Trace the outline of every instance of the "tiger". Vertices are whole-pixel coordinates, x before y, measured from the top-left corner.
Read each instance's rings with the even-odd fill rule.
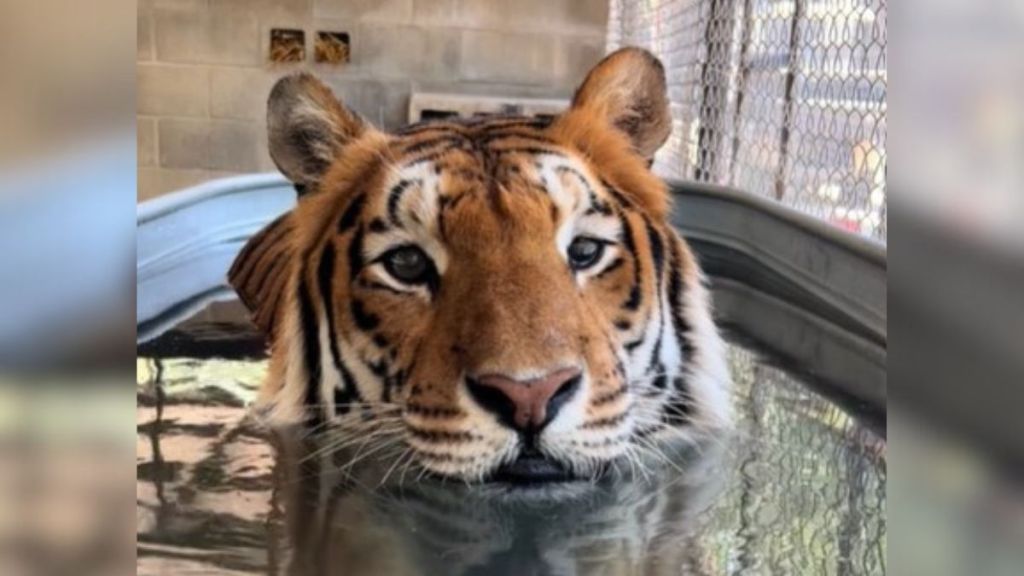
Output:
[[[375,127],[344,105],[327,85],[306,71],[286,76],[276,82],[268,98],[267,129],[271,159],[300,193],[295,206],[247,241],[229,270],[228,280],[268,340],[270,362],[255,408],[271,426],[301,426],[313,433],[334,433],[335,444],[372,437],[425,474],[471,482],[544,483],[598,478],[615,463],[655,455],[668,443],[700,444],[730,429],[730,383],[723,342],[712,316],[709,286],[690,247],[669,223],[670,197],[666,184],[652,171],[654,155],[670,135],[672,124],[664,65],[650,52],[629,46],[607,55],[585,76],[564,112],[551,117],[500,115],[426,120],[389,132]]]

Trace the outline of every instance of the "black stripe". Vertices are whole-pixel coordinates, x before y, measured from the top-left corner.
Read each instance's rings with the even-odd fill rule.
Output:
[[[337,232],[342,235],[354,227],[361,213],[365,200],[365,194],[361,193],[351,200],[348,206],[338,222]]]
[[[446,419],[455,418],[463,415],[462,411],[454,408],[425,406],[412,403],[406,403],[404,410],[406,413],[430,419]]]
[[[601,179],[601,183],[614,199],[619,203],[621,207],[631,208],[634,207],[634,203],[624,194],[605,180]]]
[[[273,231],[278,229],[278,227],[291,212],[279,216],[269,224],[254,235],[243,247],[236,257],[234,262],[229,272],[229,276],[237,274],[240,270],[236,269],[244,264],[249,257],[249,253],[262,243],[262,239]]]
[[[658,374],[654,379],[652,384],[654,388],[661,390],[665,389],[667,385],[667,376],[664,374]]]
[[[670,264],[668,294],[672,320],[684,363],[688,360],[694,348],[689,340],[689,333],[691,329],[683,313],[683,294],[684,288],[681,270],[681,257],[678,246],[678,241],[670,243]]]
[[[514,147],[501,148],[493,147],[488,149],[495,154],[507,154],[516,153],[538,155],[543,154],[557,156],[563,158],[567,157],[556,148],[549,149],[533,146],[512,146]]]
[[[613,209],[606,203],[601,201],[596,194],[588,179],[580,171],[573,167],[569,166],[561,166],[557,168],[557,172],[566,172],[574,175],[584,189],[590,203],[590,207],[585,211],[585,215],[601,214],[607,216],[613,215]]]
[[[374,218],[370,223],[368,227],[369,231],[375,233],[385,233],[391,230],[391,229],[383,219],[379,218]]]
[[[399,370],[395,374],[385,376],[383,380],[382,391],[382,402],[391,402],[393,397],[393,392],[398,389],[400,385],[404,380],[405,376],[403,371]],[[388,365],[384,364],[385,371]]]
[[[258,296],[258,295],[262,294],[266,286],[267,281],[276,277],[276,273],[281,271],[279,270],[288,260],[282,254],[267,268],[257,284],[255,290],[248,291]]]
[[[338,369],[340,371],[343,387],[339,396],[339,389],[335,388],[336,413],[347,414],[352,408],[351,403],[356,402],[365,402],[359,390],[356,380],[348,366],[339,357]],[[337,408],[340,403],[342,408]]]
[[[275,246],[287,232],[291,230],[291,226],[280,226],[283,216],[248,241],[243,249],[236,258],[228,274],[229,278],[235,277],[233,285],[237,287],[244,286],[248,283],[253,272],[259,268],[259,263]],[[259,252],[253,253],[258,248]]]
[[[441,463],[456,463],[467,464],[475,462],[477,458],[476,456],[461,456],[450,454],[436,454],[419,450],[416,450],[417,457],[421,459]],[[450,524],[445,523],[445,527]]]
[[[234,285],[239,288],[249,288],[254,279],[265,277],[271,267],[282,259],[282,253],[275,250],[274,244],[268,244],[266,249],[256,255],[252,260],[252,264],[245,272],[244,276],[238,278]],[[270,262],[269,266],[267,263],[268,259]],[[262,276],[259,274],[262,269]]]
[[[617,425],[625,419],[627,413],[625,412],[609,417],[605,417],[585,422],[579,427],[582,429],[592,429]]]
[[[614,391],[597,396],[592,400],[591,405],[594,407],[598,407],[615,401],[625,395],[628,389],[627,385],[623,384]]]
[[[481,437],[471,432],[465,431],[427,430],[409,426],[408,430],[411,436],[429,442],[439,442],[462,443],[481,440]]]
[[[330,351],[334,368],[341,374],[344,385],[343,389],[335,388],[334,397],[336,413],[345,414],[350,408],[349,404],[353,401],[361,399],[351,374],[343,364],[341,357],[335,322],[333,291],[333,280],[336,252],[332,243],[328,242],[324,247],[318,267],[318,281],[324,312],[324,316],[327,323]]]
[[[625,214],[620,214],[620,222],[622,227],[623,235],[622,239],[625,250],[631,254],[633,258],[633,284],[630,291],[628,299],[621,305],[624,309],[636,311],[642,303],[641,280],[640,260],[637,253],[635,241],[631,227]]]
[[[625,441],[630,436],[622,434],[612,436],[596,441],[586,441],[574,442],[574,444],[582,447],[591,449],[598,448],[602,448]]]
[[[367,311],[363,302],[357,298],[350,301],[350,307],[354,322],[359,329],[365,332],[369,332],[374,330],[380,325],[380,318],[374,314]]]
[[[590,197],[594,199],[594,192],[587,178],[577,169],[571,166],[560,166],[556,168],[556,172],[567,172],[576,177],[587,192]]]
[[[594,277],[595,279],[604,277],[611,272],[621,267],[625,263],[624,259],[620,257],[616,257],[608,266]]]
[[[362,402],[355,388],[346,385],[341,387],[335,387],[333,391],[333,398],[336,416],[342,416],[348,414],[353,408],[352,404],[356,402]]]
[[[662,274],[664,263],[664,244],[660,234],[647,217],[645,215],[644,220],[649,242],[651,247],[652,258],[654,263],[656,279],[660,280]]]
[[[321,412],[319,408],[320,400],[319,387],[322,374],[320,362],[320,355],[319,332],[309,287],[304,277],[300,282],[299,289],[300,318],[303,343],[303,355],[307,378],[305,399],[307,414],[307,422],[311,425],[316,426],[322,421]]]
[[[393,186],[389,193],[387,204],[388,213],[391,224],[395,226],[401,226],[399,218],[398,211],[402,197],[408,188],[414,183],[421,183],[417,180],[405,180],[403,179]]]
[[[362,250],[363,239],[364,235],[362,227],[359,226],[349,245],[348,253],[350,281],[354,281],[364,266],[364,260]]]
[[[665,406],[662,413],[662,422],[668,425],[680,425],[689,422],[692,416],[693,408],[692,404],[687,401],[687,386],[685,380],[681,377],[677,377],[673,379],[673,386],[677,391]]]
[[[263,308],[261,313],[257,313],[257,315],[254,319],[258,325],[266,325],[270,327],[270,337],[274,336],[275,327],[273,321],[277,313],[278,307],[284,295],[285,291],[283,287],[276,291],[276,295],[272,306],[268,308]],[[270,318],[267,319],[267,323],[260,320],[264,314],[270,314]],[[287,279],[283,279],[283,282],[287,282]]]
[[[656,364],[660,364],[660,357],[663,332],[662,330],[661,321],[662,316],[659,315],[659,323],[658,332],[645,372],[647,374],[651,373],[655,368]]]
[[[397,131],[396,134],[400,136],[410,136],[434,130],[439,131],[451,131],[459,133],[465,127],[461,124],[438,120],[425,120],[408,126]]]
[[[656,369],[664,372],[664,367],[660,365],[661,344],[664,330],[664,311],[659,309],[662,305],[662,277],[664,266],[664,244],[659,232],[645,215],[644,219],[655,270],[655,297],[659,308],[658,313],[657,339],[648,364],[647,372]]]
[[[436,147],[442,147],[446,149],[458,148],[466,139],[463,135],[455,133],[448,133],[440,137],[428,139],[412,143],[401,150],[401,155],[412,156]]]
[[[457,150],[457,147],[451,146],[422,155],[416,158],[415,161],[409,164],[416,164],[429,162],[433,162],[453,150]]]
[[[389,365],[386,360],[382,359],[377,362],[363,362],[366,367],[375,375],[381,378],[385,378],[388,374],[389,370]]]
[[[628,353],[632,353],[636,348],[643,344],[644,338],[642,334],[637,340],[631,342],[627,342],[624,347]]]
[[[527,118],[516,117],[505,119],[489,119],[488,124],[482,129],[485,131],[498,130],[516,126],[526,126],[536,128],[545,128],[551,125],[551,120],[544,118]]]
[[[635,284],[631,287],[628,299],[622,304],[623,308],[634,311],[638,309],[642,301],[642,296],[640,286],[639,284]],[[635,278],[635,281],[639,281],[639,278]],[[636,264],[637,268],[638,264]]]

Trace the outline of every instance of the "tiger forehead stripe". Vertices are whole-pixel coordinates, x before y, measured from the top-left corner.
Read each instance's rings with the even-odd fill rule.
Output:
[[[535,157],[535,166],[540,184],[546,189],[560,209],[568,213],[575,213],[582,203],[586,207],[585,215],[599,213],[603,215],[611,215],[611,210],[606,204],[601,203],[588,179],[574,164],[570,158],[562,154],[546,152]],[[575,183],[575,186],[568,186],[564,176],[569,176],[569,184]]]
[[[557,147],[557,143],[542,130],[550,122],[546,120],[515,118],[473,122],[428,124],[411,128],[398,134],[401,139],[396,143],[398,156],[415,157],[422,159],[435,159],[444,154],[455,151],[462,151],[472,154],[485,152],[502,154],[519,151],[551,151]],[[498,147],[505,143],[508,147]]]
[[[408,189],[414,185],[422,185],[422,180],[402,179],[392,187],[389,193],[387,201],[387,210],[390,223],[394,226],[401,226],[401,220],[399,216],[399,206],[403,196]]]

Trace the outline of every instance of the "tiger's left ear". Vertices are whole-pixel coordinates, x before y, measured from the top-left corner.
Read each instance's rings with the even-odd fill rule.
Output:
[[[339,100],[328,86],[309,73],[299,73],[280,79],[273,88],[268,99],[267,122],[270,156],[282,173],[302,191],[314,192],[327,171],[338,158],[346,146],[373,132],[373,128]]]
[[[627,136],[635,152],[649,162],[671,133],[671,119],[664,67],[653,54],[640,48],[625,47],[607,56],[592,69],[573,97],[571,111],[584,111],[589,118],[602,118],[611,126]]]

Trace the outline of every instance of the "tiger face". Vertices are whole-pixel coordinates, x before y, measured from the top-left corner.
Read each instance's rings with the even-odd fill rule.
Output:
[[[285,175],[304,191],[296,207],[253,238],[238,257],[228,277],[271,339],[271,367],[259,401],[274,422],[302,422],[319,430],[340,430],[350,437],[386,438],[399,459],[433,474],[467,480],[541,481],[595,476],[608,467],[658,449],[657,443],[671,439],[694,440],[726,426],[728,377],[698,265],[686,244],[668,224],[666,186],[649,171],[650,159],[671,131],[664,72],[658,60],[640,49],[623,49],[607,57],[588,75],[566,112],[550,121],[512,116],[420,123],[389,135],[375,129],[347,109],[314,77],[302,74],[281,79],[270,95],[268,119],[271,156]]]

